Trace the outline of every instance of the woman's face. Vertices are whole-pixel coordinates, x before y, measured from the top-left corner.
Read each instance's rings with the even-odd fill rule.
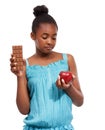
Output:
[[[48,23],[43,23],[41,24],[40,24],[39,28],[37,30],[36,34],[32,34],[34,35],[34,38],[31,38],[35,41],[36,45],[36,52],[40,52],[46,54],[51,52],[54,47],[56,43],[57,33],[57,28],[54,24]]]

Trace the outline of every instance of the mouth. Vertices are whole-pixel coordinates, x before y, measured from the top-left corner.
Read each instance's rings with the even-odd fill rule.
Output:
[[[48,50],[52,50],[53,48],[53,46],[46,46],[45,48]]]

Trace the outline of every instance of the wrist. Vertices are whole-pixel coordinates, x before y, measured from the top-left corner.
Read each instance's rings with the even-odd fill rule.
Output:
[[[17,75],[17,79],[20,80],[18,79],[23,79],[27,76],[24,74],[20,75]]]
[[[20,71],[16,74],[18,78],[19,77],[23,77],[27,75],[26,74],[24,71]]]
[[[66,88],[65,89],[65,90],[69,90],[73,85],[72,86],[72,82],[70,82]]]

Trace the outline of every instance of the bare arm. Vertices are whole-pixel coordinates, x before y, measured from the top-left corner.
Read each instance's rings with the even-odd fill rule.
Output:
[[[28,114],[29,113],[30,105],[29,92],[28,93],[27,83],[25,75],[20,76],[22,77],[17,77],[17,93],[16,100],[17,106],[19,110],[22,114]]]
[[[20,113],[24,114],[24,115],[29,113],[30,105],[29,92],[27,86],[26,72],[26,68],[25,61],[23,67],[23,71],[16,70],[16,66],[15,57],[14,58],[12,54],[10,61],[11,61],[10,67],[11,65],[11,70],[17,77],[17,89],[16,100],[17,106],[20,112]]]
[[[69,95],[75,105],[77,106],[81,106],[83,103],[84,97],[80,87],[80,85],[77,72],[76,64],[73,56],[72,55],[68,55],[68,63],[70,71],[75,75],[75,77],[70,83],[66,84],[63,79],[61,82],[59,78],[58,78],[57,82],[57,86],[60,88],[64,89],[64,90],[68,95],[68,97]]]

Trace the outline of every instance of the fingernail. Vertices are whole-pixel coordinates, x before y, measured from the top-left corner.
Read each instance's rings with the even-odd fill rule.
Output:
[[[60,80],[62,81],[62,83],[66,82],[63,80],[65,79]]]
[[[60,79],[60,75],[58,75],[58,79]]]

